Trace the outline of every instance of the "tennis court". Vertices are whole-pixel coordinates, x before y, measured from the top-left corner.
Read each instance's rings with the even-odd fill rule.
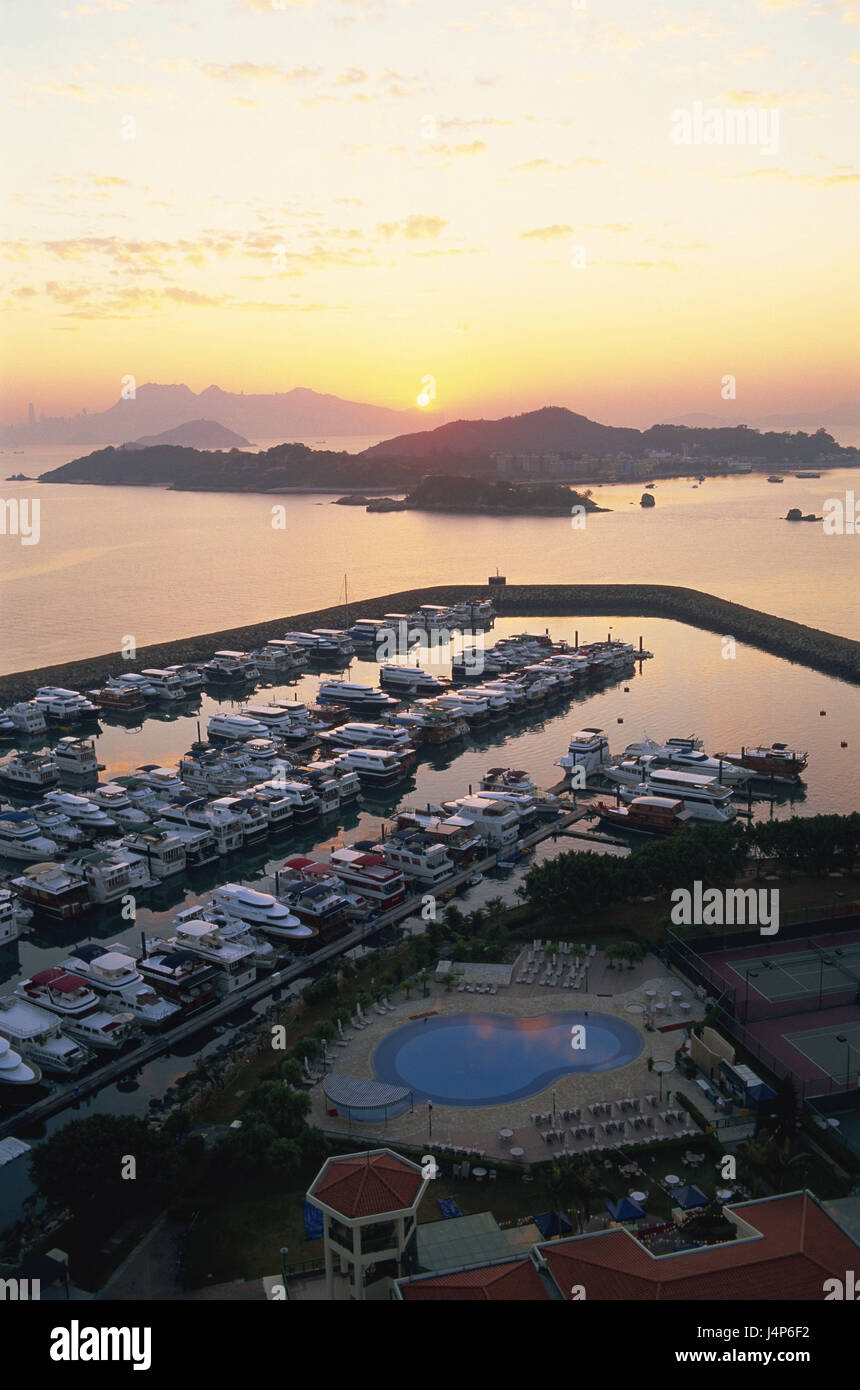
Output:
[[[724,969],[736,982],[735,999],[748,1000],[754,1005],[756,995],[770,1004],[806,999],[817,1001],[835,995],[848,996],[860,986],[860,943],[850,943],[828,948],[811,943],[807,949],[757,955],[747,953],[721,961]]]
[[[838,1024],[797,1032],[783,1034],[784,1040],[799,1051],[816,1066],[839,1083],[849,1085],[860,1075],[860,1020],[853,1022]]]

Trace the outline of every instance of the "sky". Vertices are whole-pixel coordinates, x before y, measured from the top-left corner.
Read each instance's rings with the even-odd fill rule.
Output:
[[[858,111],[860,0],[749,0],[719,4],[533,0],[517,5],[449,0],[5,0],[4,317],[0,419],[24,421],[29,401],[50,416],[105,409],[118,398],[123,377],[250,392],[306,388],[405,409],[422,396],[428,418],[493,417],[555,403],[611,423],[643,426],[684,413],[797,413],[853,398],[857,379]]]

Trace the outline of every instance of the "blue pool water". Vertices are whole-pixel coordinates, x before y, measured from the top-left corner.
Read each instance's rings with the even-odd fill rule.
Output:
[[[624,1020],[591,1012],[567,1011],[531,1018],[518,1018],[488,1013],[466,1013],[428,1018],[397,1029],[379,1044],[372,1059],[377,1080],[412,1087],[415,1099],[455,1106],[495,1105],[539,1092],[562,1075],[608,1070],[624,1065],[639,1055],[644,1043],[639,1031]],[[573,1048],[573,1040],[585,1045]]]

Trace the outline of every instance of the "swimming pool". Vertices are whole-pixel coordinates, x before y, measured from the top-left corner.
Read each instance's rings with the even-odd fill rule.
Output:
[[[454,1106],[489,1106],[535,1094],[563,1075],[611,1070],[637,1058],[644,1044],[639,1031],[622,1019],[591,1012],[565,1011],[531,1018],[482,1013],[433,1016],[403,1026],[386,1037],[375,1050],[372,1063],[378,1080],[410,1087],[416,1099]]]

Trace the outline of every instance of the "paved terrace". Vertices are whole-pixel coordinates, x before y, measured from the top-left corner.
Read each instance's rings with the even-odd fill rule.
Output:
[[[346,1046],[329,1048],[328,1069],[360,1078],[373,1079],[372,1055],[387,1033],[428,1013],[439,1014],[481,1010],[524,1018],[564,1010],[588,1010],[622,1018],[642,1032],[644,1046],[637,1059],[613,1070],[562,1076],[541,1092],[496,1106],[452,1107],[433,1102],[433,1139],[436,1145],[447,1144],[484,1151],[487,1160],[510,1161],[510,1148],[523,1149],[523,1163],[545,1160],[564,1149],[574,1154],[596,1144],[613,1144],[620,1136],[605,1141],[600,1124],[624,1117],[615,1104],[610,1115],[591,1116],[589,1104],[639,1098],[642,1114],[655,1116],[655,1128],[633,1132],[626,1126],[626,1143],[677,1136],[678,1131],[695,1125],[689,1116],[668,1124],[659,1117],[668,1109],[676,1110],[675,1093],[682,1090],[710,1120],[716,1115],[698,1087],[674,1069],[663,1074],[663,1103],[653,1107],[643,1099],[660,1093],[660,1074],[647,1068],[647,1057],[674,1066],[675,1051],[685,1035],[682,1028],[661,1032],[659,1028],[698,1020],[704,1016],[704,1006],[685,983],[669,972],[656,957],[649,955],[633,969],[612,970],[601,951],[590,960],[588,992],[519,982],[525,951],[514,968],[514,983],[490,994],[462,994],[435,982],[430,985],[428,997],[399,1002],[382,1017],[372,1008],[364,1015],[370,1025],[358,1033],[347,1033]],[[320,1084],[312,1088],[312,1121],[331,1135],[358,1137],[367,1142],[403,1143],[427,1149],[428,1113],[426,1103],[417,1103],[413,1111],[388,1120],[387,1126],[331,1117]],[[654,1033],[643,1031],[648,990],[654,989],[657,1000],[670,1001],[672,990],[680,990],[690,1010],[682,1014],[678,1003]],[[531,1114],[551,1112],[553,1088],[556,1093],[556,1110],[581,1108],[582,1119],[556,1122],[565,1139],[547,1144],[541,1134],[551,1126],[532,1123]],[[575,1140],[569,1131],[588,1124],[595,1127],[595,1137]],[[513,1129],[513,1138],[503,1144],[499,1130]],[[672,1092],[672,1103],[665,1102],[667,1090]]]

